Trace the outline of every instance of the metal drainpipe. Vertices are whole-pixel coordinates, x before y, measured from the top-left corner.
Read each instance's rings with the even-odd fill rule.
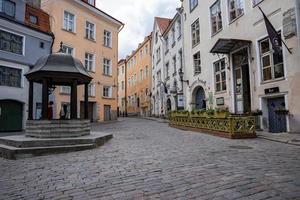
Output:
[[[296,0],[295,2],[296,4],[295,9],[296,7],[296,16],[297,30],[298,44],[300,47],[300,38],[299,40],[300,36],[300,0]]]

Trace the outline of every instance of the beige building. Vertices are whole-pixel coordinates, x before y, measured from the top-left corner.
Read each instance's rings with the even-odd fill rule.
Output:
[[[125,116],[126,114],[126,79],[127,63],[125,59],[123,59],[119,61],[118,66],[118,108],[119,116]]]
[[[52,32],[55,34],[55,41],[53,47],[54,52],[59,50],[61,41],[63,44],[63,50],[68,53],[81,60],[93,78],[92,82],[89,86],[89,118],[93,121],[102,121],[113,120],[117,118],[117,80],[118,52],[118,34],[124,25],[121,22],[95,7],[96,1],[76,0],[42,0],[42,8],[50,15]],[[56,88],[51,97],[54,103],[54,115],[57,119],[63,104],[69,105],[70,99],[70,87],[65,86]],[[82,118],[84,113],[83,96],[83,87],[80,87],[78,93],[78,117]]]
[[[131,55],[127,57],[127,85],[126,83],[127,91],[127,100],[128,102],[127,107],[127,111],[128,115],[149,116],[151,107],[150,99],[151,89],[151,66],[152,62],[151,55],[151,42],[152,38],[150,34],[144,40],[138,47],[135,51],[133,51]]]
[[[189,109],[218,108],[228,107],[231,112],[237,114],[247,114],[259,110],[263,111],[259,120],[261,129],[271,132],[300,132],[300,105],[298,101],[300,97],[300,76],[299,35],[297,35],[296,16],[299,10],[299,1],[293,0],[276,1],[268,0],[208,0],[204,1],[192,0],[183,0],[185,18],[184,27],[185,67],[185,79],[189,80],[186,98],[186,105]],[[272,48],[263,17],[258,5],[262,8],[268,18],[292,52],[291,55],[283,45],[280,53],[275,53]]]

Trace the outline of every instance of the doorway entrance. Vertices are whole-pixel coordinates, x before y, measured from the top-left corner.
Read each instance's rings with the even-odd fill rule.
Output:
[[[269,126],[269,132],[274,133],[288,132],[287,131],[287,124],[286,115],[281,114],[276,112],[276,110],[285,108],[285,101],[284,97],[280,97],[278,98],[272,98],[268,99],[268,108]]]
[[[198,87],[194,90],[193,97],[195,105],[195,109],[206,109],[206,100],[205,93],[204,89],[200,86]]]
[[[104,121],[110,121],[111,119],[111,106],[109,105],[104,105]]]
[[[251,112],[251,99],[250,82],[249,67],[248,52],[248,48],[244,48],[232,54],[233,72],[234,83],[235,91],[234,90],[235,96],[235,109],[237,114],[245,114],[243,113]]]
[[[23,104],[17,101],[9,100],[1,100],[0,103],[0,132],[7,132],[20,131],[22,130],[23,118]]]
[[[95,103],[93,102],[89,102],[88,105],[88,118],[92,123],[94,120],[94,107]],[[80,118],[83,119],[84,119],[84,113],[85,109],[84,106],[84,102],[80,102]]]

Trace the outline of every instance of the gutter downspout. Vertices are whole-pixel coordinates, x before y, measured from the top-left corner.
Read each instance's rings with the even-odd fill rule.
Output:
[[[295,0],[296,6],[295,4],[296,12],[296,16],[297,32],[298,42],[299,48],[300,46],[300,0]]]

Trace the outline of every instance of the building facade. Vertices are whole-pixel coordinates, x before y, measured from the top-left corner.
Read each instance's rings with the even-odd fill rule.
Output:
[[[125,59],[123,59],[119,61],[118,66],[118,110],[119,116],[126,116],[126,100],[127,96],[126,87],[126,79],[127,63]]]
[[[220,108],[228,108],[233,114],[248,114],[257,110],[262,110],[262,115],[258,120],[261,129],[271,132],[300,132],[300,107],[298,101],[300,94],[299,88],[300,72],[299,63],[300,59],[299,52],[299,35],[297,35],[297,24],[296,17],[299,10],[299,1],[293,0],[280,1],[260,0],[210,0],[198,2],[198,0],[184,0],[183,4],[185,20],[184,25],[184,39],[186,68],[184,73],[185,79],[189,80],[186,96],[186,105],[189,109]],[[262,9],[289,48],[292,53],[290,53],[282,43],[280,52],[275,52],[272,48],[272,44],[269,38],[263,16],[258,7]]]
[[[0,132],[7,131],[19,131],[24,129],[28,114],[28,98],[29,86],[28,82],[24,76],[40,57],[51,53],[51,47],[53,40],[53,36],[50,29],[49,16],[38,7],[34,7],[32,4],[28,4],[24,1],[14,0],[2,0],[0,3]],[[41,115],[41,97],[39,91],[41,91],[41,86],[37,84],[34,85],[36,93],[34,99],[34,119],[39,119]]]
[[[183,31],[183,25],[182,20],[183,22],[182,14],[183,8],[178,8],[176,14],[163,34],[163,50],[164,72],[163,82],[166,88],[166,92],[165,97],[166,97],[165,106],[167,112],[177,110],[179,109],[184,110],[184,96],[185,90],[184,83],[180,76],[180,72],[184,72],[184,66]]]
[[[151,104],[150,100],[151,86],[151,64],[152,60],[151,47],[152,36],[150,35],[145,37],[144,41],[139,45],[137,49],[133,51],[131,55],[127,57],[127,85],[126,83],[127,89],[127,102],[128,100],[127,109],[127,113],[130,117],[131,115],[142,116],[150,116],[150,110]]]
[[[166,84],[164,83],[165,71],[164,51],[163,51],[165,43],[164,42],[163,33],[165,32],[172,20],[172,19],[163,18],[157,17],[155,17],[152,35],[152,90],[152,94],[151,105],[152,103],[151,114],[154,116],[165,116],[166,112],[166,92],[167,94]]]
[[[117,117],[117,90],[118,42],[118,34],[123,26],[121,22],[95,7],[96,3],[95,0],[88,1],[84,0],[76,0],[72,1],[66,0],[50,0],[52,1],[42,0],[42,7],[51,17],[51,27],[56,37],[53,47],[53,51],[58,51],[62,41],[64,52],[72,55],[82,61],[93,78],[92,82],[89,86],[89,118],[92,121],[104,121],[115,120]],[[55,118],[59,118],[59,114],[63,105],[70,106],[70,86],[57,87],[51,97],[54,103],[54,114]],[[84,112],[84,88],[80,87],[78,93],[78,118],[83,118]]]

